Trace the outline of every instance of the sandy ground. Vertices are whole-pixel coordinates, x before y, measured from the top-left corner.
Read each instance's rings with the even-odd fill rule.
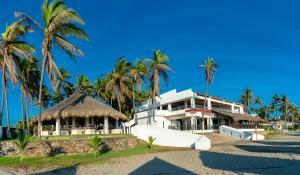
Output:
[[[202,151],[188,150],[146,154],[122,158],[111,159],[101,164],[93,164],[63,169],[40,172],[33,172],[30,174],[47,175],[55,175],[59,174],[68,175],[120,175],[124,174],[137,175],[169,175],[215,174],[284,174],[300,174],[300,133],[294,133],[286,136],[277,137],[271,140],[260,142],[243,142],[230,139],[219,140],[214,142],[212,150],[206,151]],[[11,173],[0,171],[0,175],[9,174]]]

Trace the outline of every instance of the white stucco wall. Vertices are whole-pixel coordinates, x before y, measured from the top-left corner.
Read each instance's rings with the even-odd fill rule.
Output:
[[[148,141],[148,137],[151,136],[155,138],[154,144],[163,146],[182,147],[188,147],[195,148],[202,150],[207,150],[211,148],[211,144],[209,139],[205,136],[190,133],[186,132],[168,129],[161,128],[156,126],[142,125],[137,125],[133,127],[132,126],[131,133],[140,139],[147,141]]]
[[[256,134],[252,132],[246,131],[244,131],[240,129],[236,129],[228,126],[223,125],[219,127],[220,134],[227,135],[225,136],[231,137],[236,139],[247,140],[264,140],[264,136],[259,134]]]

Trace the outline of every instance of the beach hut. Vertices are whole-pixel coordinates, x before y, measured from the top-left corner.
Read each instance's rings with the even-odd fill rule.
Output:
[[[55,132],[52,126],[52,131],[48,129],[48,130],[42,131],[42,135],[46,135],[79,134],[88,134],[105,133],[107,134],[111,132],[122,132],[120,125],[121,122],[127,121],[127,117],[125,115],[109,106],[106,105],[83,93],[79,92],[76,92],[60,103],[45,111],[41,115],[42,125],[53,126],[55,125]],[[32,124],[37,124],[38,120],[38,116],[31,119]]]

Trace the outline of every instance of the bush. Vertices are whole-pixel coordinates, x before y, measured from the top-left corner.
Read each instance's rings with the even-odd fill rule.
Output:
[[[24,132],[19,132],[15,141],[14,142],[17,146],[20,152],[20,161],[24,160],[23,159],[23,155],[29,142],[29,137],[28,137],[24,134],[22,133]]]
[[[156,139],[157,138],[153,138],[152,136],[149,136],[148,139],[147,147],[150,149],[153,149],[154,144],[153,144]]]
[[[107,150],[103,147],[105,143],[101,138],[100,138],[97,136],[94,137],[90,140],[89,145],[93,148],[95,157],[96,157],[101,154],[105,152]]]

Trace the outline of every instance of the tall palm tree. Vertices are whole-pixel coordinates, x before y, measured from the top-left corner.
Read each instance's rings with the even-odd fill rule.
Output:
[[[30,27],[26,25],[21,25],[22,20],[18,20],[20,21],[15,22],[6,28],[1,37],[0,42],[0,50],[2,77],[2,99],[0,119],[1,123],[0,124],[2,128],[2,119],[4,108],[4,100],[6,101],[7,123],[7,136],[10,137],[10,127],[9,118],[8,103],[8,99],[7,88],[8,80],[11,80],[13,84],[18,84],[18,78],[19,70],[16,63],[17,59],[28,59],[35,51],[34,47],[30,45],[26,42],[21,39],[27,32],[31,31]]]
[[[71,78],[71,76],[70,72],[62,68],[59,69],[59,70],[61,74],[60,78],[59,76],[57,82],[56,89],[58,93],[56,94],[61,95],[63,94],[64,91],[64,94],[68,97],[72,94],[74,93],[74,87],[72,83],[67,80]]]
[[[109,101],[111,101],[111,95],[110,91],[108,91],[106,90],[106,86],[108,82],[108,78],[105,76],[104,76],[97,78],[97,79],[94,84],[94,89],[96,97],[100,98],[98,99],[102,99],[107,103]],[[112,105],[111,103],[110,105]]]
[[[18,59],[18,64],[17,64],[20,71],[18,76],[19,78],[21,90],[21,97],[22,117],[22,125],[23,133],[28,134],[27,130],[28,126],[26,125],[27,117],[27,105],[28,99],[32,99],[36,97],[37,96],[33,93],[38,89],[38,83],[39,75],[38,60],[33,57],[29,60],[23,59]]]
[[[136,115],[135,99],[136,93],[135,95],[135,90],[140,91],[141,89],[142,84],[146,83],[145,82],[145,78],[147,77],[147,66],[146,66],[144,61],[140,59],[137,59],[134,65],[131,66],[129,73],[130,79],[131,77],[132,91],[132,98],[133,110]],[[136,119],[135,116],[134,118]]]
[[[153,53],[153,58],[151,59],[146,58],[145,61],[145,62],[149,64],[148,67],[147,72],[149,75],[150,85],[151,99],[152,109],[150,110],[153,118],[153,121],[155,121],[154,116],[155,116],[154,112],[155,98],[156,96],[160,95],[160,78],[161,76],[166,84],[167,84],[169,78],[167,72],[174,72],[168,64],[169,60],[169,57],[159,50],[156,50],[152,49]],[[151,124],[151,115],[149,115],[149,122],[147,123]]]
[[[276,94],[272,97],[272,100],[271,104],[274,109],[275,113],[275,119],[279,118],[278,117],[278,107],[280,103],[281,99],[281,97],[277,94]]]
[[[240,98],[240,102],[245,106],[248,113],[250,113],[250,105],[253,104],[253,100],[254,98],[252,90],[249,88],[248,88],[244,90],[243,93]]]
[[[75,85],[75,87],[77,87],[79,91],[87,94],[91,95],[91,94],[93,91],[93,87],[92,83],[87,76],[86,76],[82,74],[78,77],[77,82]]]
[[[125,58],[121,57],[117,62],[114,67],[114,70],[110,73],[106,75],[108,79],[107,82],[108,80],[106,87],[106,91],[110,91],[112,96],[112,99],[117,99],[118,103],[118,107],[120,112],[122,112],[122,104],[124,103],[125,97],[131,97],[131,81],[129,76],[128,73],[130,69],[131,65],[128,61],[125,60]]]
[[[204,61],[204,64],[200,65],[198,65],[198,67],[203,68],[204,68],[205,72],[206,88],[206,92],[204,104],[204,107],[206,107],[207,103],[208,93],[208,89],[209,85],[211,85],[213,83],[214,77],[215,72],[217,71],[218,65],[214,60],[213,58],[208,57],[207,60]]]
[[[287,128],[287,120],[289,112],[289,105],[290,107],[288,96],[284,95],[283,95],[281,99],[281,106],[279,110],[284,114],[285,128],[286,130]]]
[[[207,102],[208,95],[208,91],[209,85],[211,85],[213,83],[214,77],[215,72],[217,71],[218,65],[214,60],[213,58],[208,57],[207,60],[204,61],[204,64],[200,65],[197,66],[204,69],[205,73],[206,87],[206,93],[204,103],[204,108],[208,109]],[[202,132],[204,135],[204,114],[202,111]]]
[[[56,81],[58,76],[61,76],[59,69],[56,64],[56,63],[52,54],[52,50],[54,46],[57,46],[70,56],[74,60],[76,55],[83,56],[83,52],[69,41],[67,40],[66,36],[74,36],[84,40],[88,40],[87,34],[74,23],[78,23],[84,25],[84,22],[76,11],[70,8],[68,8],[62,0],[54,0],[49,3],[49,1],[45,0],[42,6],[42,14],[44,25],[44,27],[42,27],[32,18],[27,15],[23,13],[16,13],[16,16],[22,19],[30,22],[34,24],[43,31],[44,36],[42,46],[42,55],[43,57],[41,75],[39,93],[38,101],[39,105],[38,112],[38,135],[41,136],[42,125],[41,124],[41,115],[42,91],[44,78],[44,74],[45,70],[46,70],[52,83],[52,88],[55,88]]]

